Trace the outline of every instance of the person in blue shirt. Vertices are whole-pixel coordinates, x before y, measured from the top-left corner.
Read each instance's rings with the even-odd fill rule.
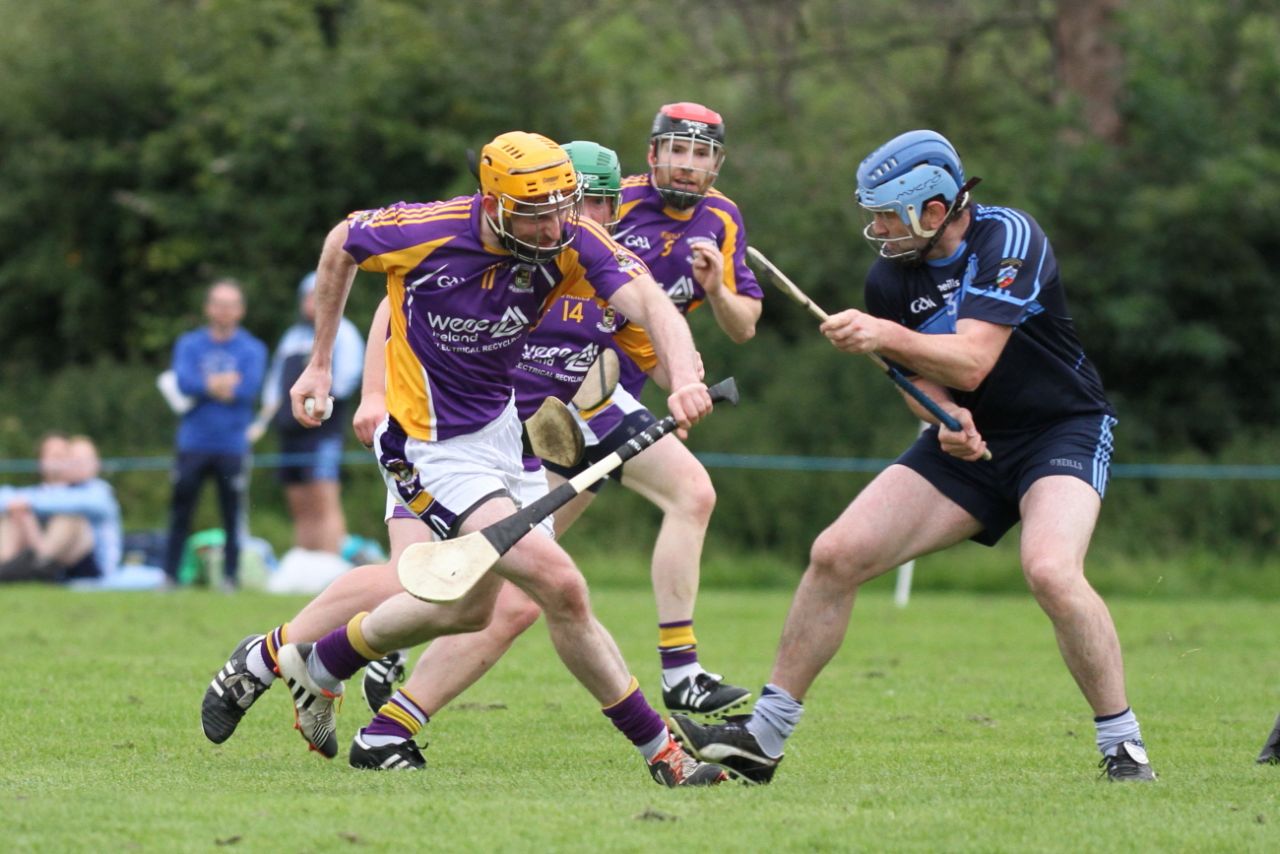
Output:
[[[857,201],[870,221],[863,232],[880,254],[866,277],[866,312],[849,309],[832,315],[820,328],[837,349],[854,355],[876,353],[893,362],[960,424],[950,431],[910,399],[906,401],[920,418],[934,422],[903,455],[874,479],[812,545],[809,563],[785,623],[772,674],[750,718],[707,728],[676,714],[674,722],[694,754],[753,782],[770,781],[803,710],[801,703],[818,674],[841,646],[860,585],[901,564],[968,539],[990,546],[1019,521],[1022,570],[1029,588],[1053,625],[1060,653],[1093,713],[1104,778],[1117,781],[1155,780],[1127,694],[1120,645],[1108,608],[1085,578],[1085,559],[1108,480],[1115,414],[1075,332],[1054,252],[1037,222],[1021,209],[973,203],[959,156],[949,141],[934,131],[920,129],[897,136],[864,159],[857,172]]]
[[[88,437],[51,434],[41,441],[40,460],[42,483],[28,487],[0,487],[0,581],[55,581],[104,577],[113,574],[120,564],[122,539],[121,514],[112,487],[99,477],[100,461],[95,445]]]
[[[230,587],[237,582],[241,533],[239,519],[247,483],[246,457],[249,449],[247,431],[254,414],[254,404],[261,389],[268,351],[261,341],[240,327],[245,311],[243,289],[232,279],[214,281],[205,294],[204,311],[208,326],[183,334],[174,345],[172,365],[180,392],[193,400],[195,404],[182,416],[177,434],[177,452],[172,476],[173,490],[164,570],[170,581],[176,583],[177,571],[201,487],[206,479],[214,478],[225,533],[224,576]]]
[[[346,536],[346,523],[341,503],[339,479],[349,398],[361,387],[365,341],[353,323],[343,316],[340,321],[333,356],[332,412],[318,429],[303,428],[292,416],[291,408],[281,404],[288,400],[288,392],[309,361],[315,335],[315,272],[310,272],[300,281],[298,292],[300,320],[288,328],[275,349],[263,388],[260,413],[249,430],[249,442],[255,442],[270,425],[279,433],[281,453],[287,457],[279,472],[294,527],[294,545],[299,548],[341,554]]]

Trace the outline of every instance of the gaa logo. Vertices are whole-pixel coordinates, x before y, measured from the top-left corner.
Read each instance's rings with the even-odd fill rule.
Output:
[[[682,309],[686,309],[687,305],[694,299],[694,288],[692,280],[687,276],[682,276],[675,284],[666,289],[669,297],[676,305]]]

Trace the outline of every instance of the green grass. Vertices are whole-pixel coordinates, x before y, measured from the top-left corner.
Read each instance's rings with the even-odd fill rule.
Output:
[[[1059,659],[1048,624],[1029,597],[923,593],[898,611],[881,591],[863,595],[844,649],[818,682],[774,785],[667,792],[651,783],[638,757],[558,664],[539,625],[483,681],[429,725],[426,774],[357,772],[306,752],[283,691],[268,693],[229,743],[215,748],[201,736],[196,714],[205,685],[237,639],[289,616],[302,601],[251,594],[86,594],[10,587],[0,631],[0,758],[0,849],[30,851],[664,850],[1259,851],[1280,848],[1280,770],[1251,762],[1280,704],[1273,605],[1255,601],[1116,598],[1110,602],[1125,644],[1130,692],[1161,780],[1153,786],[1121,786],[1098,782],[1090,715]],[[756,690],[767,674],[790,591],[711,591],[702,597],[698,625],[705,664]],[[643,590],[596,589],[596,607],[653,698],[657,674],[652,604]],[[339,722],[344,741],[366,718],[355,684]]]

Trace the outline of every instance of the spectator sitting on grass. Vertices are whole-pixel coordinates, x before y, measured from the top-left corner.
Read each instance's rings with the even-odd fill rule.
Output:
[[[40,450],[41,484],[28,487],[0,487],[0,581],[61,581],[110,575],[119,566],[122,538],[120,512],[112,487],[100,477],[100,460],[94,443],[86,436],[65,437],[52,433],[42,440]]]

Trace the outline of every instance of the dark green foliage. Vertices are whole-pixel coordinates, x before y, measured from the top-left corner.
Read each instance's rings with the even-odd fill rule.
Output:
[[[1123,50],[1120,142],[1099,141],[1086,129],[1079,94],[1065,88],[1051,39],[1060,4],[1006,0],[960,4],[820,1],[720,3],[586,2],[429,4],[420,0],[167,2],[163,0],[0,0],[0,406],[0,453],[27,457],[34,435],[49,426],[90,431],[110,456],[165,453],[173,425],[151,385],[178,333],[198,323],[200,292],[215,275],[235,275],[248,287],[250,330],[273,344],[294,315],[294,284],[314,263],[327,229],[351,209],[472,191],[463,153],[502,131],[522,126],[560,139],[595,138],[618,149],[627,172],[643,171],[648,121],[663,101],[703,100],[726,114],[730,155],[718,186],[741,204],[753,241],[828,310],[861,305],[862,277],[870,258],[852,196],[855,165],[876,143],[908,127],[934,126],[956,141],[971,174],[984,176],[977,199],[1027,209],[1044,225],[1056,249],[1081,334],[1121,411],[1118,460],[1238,460],[1252,448],[1275,449],[1271,426],[1280,416],[1274,342],[1279,340],[1280,116],[1273,107],[1280,76],[1280,20],[1266,2],[1125,3],[1107,33]],[[833,352],[801,310],[770,294],[757,340],[742,348],[726,342],[705,310],[691,318],[711,376],[737,375],[745,403],[698,429],[692,446],[703,451],[890,458],[909,440],[915,425],[891,387],[868,366]],[[722,499],[712,540],[800,554],[867,476],[727,471],[715,473]],[[1261,550],[1275,545],[1274,489],[1156,484],[1116,491],[1126,519],[1147,533],[1126,537],[1102,528],[1105,543],[1204,541]],[[163,518],[163,498],[133,474],[120,483],[137,518]],[[348,314],[363,326],[382,292],[374,276],[359,277]],[[257,478],[255,510],[275,525],[284,515],[268,478]],[[1215,522],[1198,523],[1182,494],[1212,502]],[[376,534],[378,512],[365,511],[352,527]]]

